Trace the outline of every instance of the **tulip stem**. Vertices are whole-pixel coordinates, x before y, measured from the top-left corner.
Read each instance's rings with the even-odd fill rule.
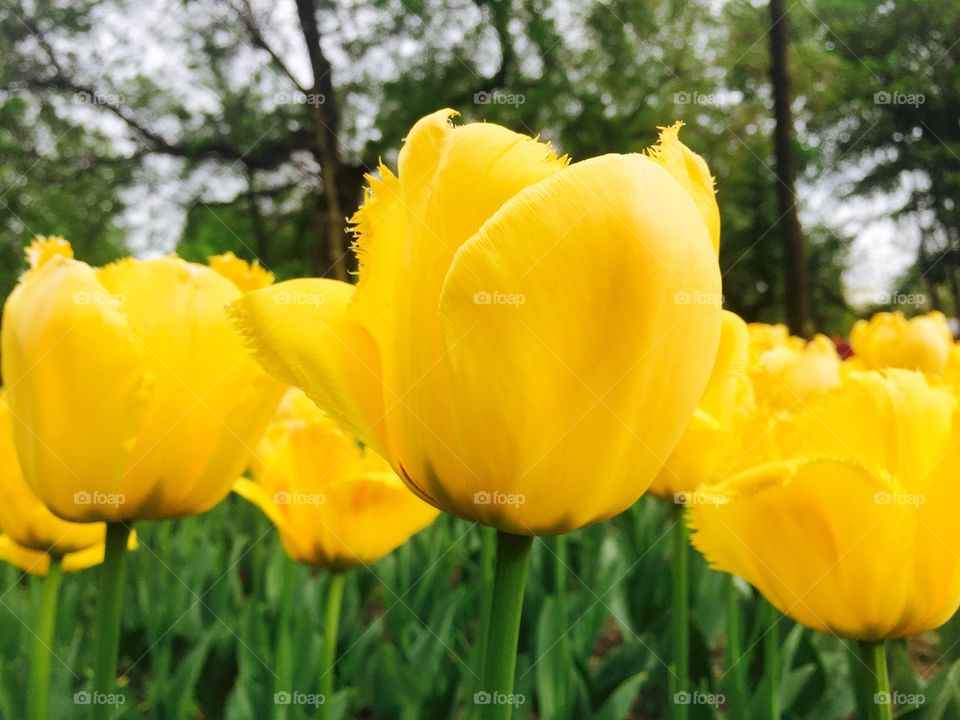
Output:
[[[769,716],[770,720],[780,720],[780,661],[779,630],[780,612],[772,605],[766,602],[767,610],[768,625],[763,638],[764,648],[764,670],[768,680]]]
[[[673,652],[672,667],[670,672],[671,716],[674,720],[687,720],[689,713],[689,639],[690,632],[689,621],[689,540],[683,505],[675,505],[673,516],[674,524],[672,532],[673,540],[672,582],[673,606]]]
[[[333,698],[336,655],[336,651],[345,581],[345,570],[335,570],[330,572],[330,580],[327,592],[327,597],[324,632],[324,673],[321,679],[321,684],[323,700],[320,706],[320,720],[327,720],[330,716],[330,704]]]
[[[533,541],[533,536],[521,536],[498,531],[495,574],[492,592],[491,610],[481,691],[474,697],[474,702],[483,705],[482,719],[487,720],[510,720],[513,708],[513,694],[517,649],[524,592]]]
[[[480,691],[483,673],[483,664],[485,660],[489,629],[492,597],[488,589],[493,587],[496,549],[496,532],[492,527],[480,525],[481,549],[480,561],[481,565],[480,586],[480,623],[475,658],[480,667],[479,677],[475,678],[474,691]],[[465,716],[468,720],[479,717],[480,706],[472,706]]]
[[[29,717],[35,720],[46,720],[48,713],[50,675],[59,590],[62,577],[62,559],[58,556],[51,556],[49,568],[44,582],[42,602],[35,637],[29,688]]]
[[[291,633],[293,595],[296,582],[297,563],[284,556],[282,593],[276,640],[276,672],[275,693],[292,692],[293,682],[294,651]],[[285,705],[281,705],[276,708],[275,717],[281,720],[286,720],[290,708]]]
[[[131,527],[123,522],[108,522],[106,526],[106,536],[104,560],[100,570],[100,591],[97,624],[99,634],[94,675],[94,688],[96,692],[108,695],[115,689],[123,593],[125,581],[127,548]],[[100,720],[109,716],[115,706],[106,702],[96,702],[91,705],[93,720]]]
[[[866,668],[865,672],[869,675],[869,684],[873,690],[866,699],[868,704],[870,720],[892,720],[893,714],[885,642],[881,641],[860,641],[859,645],[862,659]]]
[[[731,700],[729,707],[736,712],[745,712],[747,693],[747,680],[746,675],[747,663],[743,657],[742,640],[743,625],[741,604],[735,576],[729,574],[726,592],[726,626],[725,635],[727,655],[727,668],[726,673],[730,676],[728,690]]]

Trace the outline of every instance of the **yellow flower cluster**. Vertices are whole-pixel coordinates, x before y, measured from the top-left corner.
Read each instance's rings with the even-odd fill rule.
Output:
[[[856,324],[850,338],[852,356],[842,361],[829,338],[818,336],[809,342],[789,335],[783,326],[754,325],[737,334],[750,363],[732,363],[721,353],[711,382],[747,382],[753,389],[723,396],[708,388],[698,412],[715,421],[706,435],[695,417],[686,433],[693,438],[688,448],[681,443],[666,469],[673,468],[671,489],[688,505],[694,544],[716,568],[743,577],[760,590],[779,610],[811,628],[861,640],[902,637],[938,627],[952,616],[960,603],[960,527],[952,518],[960,500],[960,421],[957,389],[951,381],[958,350],[943,314],[935,312],[909,320],[898,314],[881,313]],[[717,397],[726,397],[730,406],[717,408]]]

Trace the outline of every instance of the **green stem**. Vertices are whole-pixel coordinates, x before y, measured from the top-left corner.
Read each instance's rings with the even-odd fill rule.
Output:
[[[862,659],[868,670],[864,671],[869,673],[869,686],[873,691],[867,699],[870,716],[870,720],[893,720],[893,709],[888,671],[885,641],[861,641],[859,645]]]
[[[29,685],[29,717],[35,720],[47,720],[48,714],[50,671],[52,658],[58,598],[62,575],[62,562],[60,557],[51,555],[48,573],[44,581],[42,602],[36,631]]]
[[[486,653],[482,674],[483,679],[481,691],[473,700],[484,705],[482,716],[485,720],[509,720],[513,708],[512,699],[520,624],[524,592],[533,541],[533,536],[520,536],[498,531],[497,536],[497,554]]]
[[[276,641],[276,672],[275,693],[292,692],[293,686],[293,674],[294,654],[292,638],[292,608],[297,568],[297,563],[284,555],[283,560],[283,583]],[[280,705],[276,708],[275,717],[279,720],[285,720],[288,716],[289,707],[285,705]]]
[[[345,580],[345,572],[341,570],[331,571],[327,597],[324,632],[324,673],[321,679],[323,702],[320,707],[320,720],[327,720],[330,716],[330,704],[333,698],[336,654],[337,641],[339,633],[339,626]]]
[[[130,526],[121,522],[107,522],[104,560],[100,570],[100,591],[97,624],[99,633],[94,678],[94,691],[103,694],[112,694],[115,689],[123,594],[126,571],[127,544],[131,530]],[[104,702],[96,702],[91,705],[93,720],[102,720],[110,715],[113,706]]]
[[[682,505],[676,505],[674,509],[672,581],[673,621],[673,658],[670,676],[671,716],[674,720],[687,720],[689,713],[689,589],[689,538]]]
[[[743,629],[742,609],[735,576],[729,574],[726,592],[726,629],[725,633],[727,656],[727,672],[730,676],[728,684],[728,691],[731,700],[729,706],[735,713],[746,712],[747,684],[746,673],[748,664],[743,656]]]
[[[555,536],[555,561],[554,589],[559,617],[558,627],[568,628],[568,617],[566,601],[566,591],[568,582],[567,541],[567,535],[562,534]],[[559,699],[559,713],[561,717],[569,717],[571,710],[572,700],[571,677],[569,672],[564,672],[554,679],[556,692]],[[571,645],[572,639],[565,633],[560,639],[558,649],[563,659],[564,667],[572,668],[574,665]]]
[[[764,668],[769,684],[769,720],[779,720],[781,715],[780,700],[780,662],[779,629],[780,614],[778,610],[767,602],[767,609],[768,625],[764,638]]]
[[[481,525],[479,528],[481,540],[481,548],[480,567],[481,571],[480,594],[480,624],[475,657],[480,668],[479,678],[478,676],[472,691],[477,692],[482,691],[481,685],[483,673],[483,663],[485,662],[491,610],[491,593],[487,590],[493,587],[495,567],[496,543],[496,532],[493,528]],[[481,708],[476,705],[469,705],[465,717],[469,719],[478,718]]]

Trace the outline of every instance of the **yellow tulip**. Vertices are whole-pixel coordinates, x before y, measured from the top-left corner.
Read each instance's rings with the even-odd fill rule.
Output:
[[[102,523],[92,524],[80,524],[67,522],[53,515],[32,492],[22,475],[14,444],[9,410],[5,398],[0,393],[0,494],[4,498],[0,505],[0,554],[0,559],[13,563],[25,571],[42,575],[48,571],[51,556],[61,557],[66,571],[81,570],[102,562],[104,551],[105,527]],[[133,534],[130,541],[135,543]]]
[[[396,475],[387,462],[343,431],[299,390],[291,390],[285,397],[275,418],[269,425],[257,449],[252,469],[253,480],[241,479],[234,484],[234,491],[260,508],[276,524],[286,553],[296,561],[316,566],[339,568],[371,563],[395,549],[434,520],[438,511],[415,496]]]
[[[941,312],[935,311],[907,320],[900,311],[892,313],[884,312],[875,314],[870,320],[859,320],[851,329],[850,342],[855,359],[869,369],[902,368],[941,375],[947,366],[954,343],[953,336],[945,317]]]
[[[17,449],[24,477],[40,500],[56,515],[70,521],[122,521],[183,516],[203,512],[222,500],[246,465],[250,453],[282,394],[282,387],[253,363],[223,308],[242,294],[236,285],[210,268],[170,257],[139,261],[128,258],[99,269],[73,259],[69,244],[59,238],[39,239],[26,252],[32,264],[4,305],[2,332],[2,362]]]
[[[750,340],[751,356],[755,361],[765,352],[776,347],[787,345],[799,348],[805,346],[805,341],[801,338],[790,335],[788,327],[782,324],[749,323],[748,328]]]
[[[706,386],[719,337],[720,283],[710,208],[688,188],[714,188],[704,163],[667,161],[678,151],[689,160],[674,132],[664,134],[655,159],[642,155],[606,155],[570,165],[546,144],[493,124],[451,125],[452,110],[426,116],[413,127],[400,154],[397,176],[382,166],[355,220],[361,266],[358,287],[323,279],[296,280],[247,294],[232,306],[264,367],[305,392],[346,428],[382,453],[418,495],[440,509],[519,535],[560,533],[608,518],[626,509],[644,492],[679,439]]]
[[[950,350],[948,360],[944,369],[943,376],[944,382],[948,383],[955,386],[960,385],[960,345],[955,345]]]
[[[757,402],[778,409],[789,409],[839,384],[840,380],[841,360],[832,341],[823,335],[817,335],[808,343],[801,338],[789,337],[768,345],[770,338],[778,336],[777,332],[766,336],[755,330],[751,333],[754,344],[752,353],[755,359],[752,374]]]
[[[753,388],[748,374],[750,339],[746,324],[734,313],[723,311],[721,339],[712,374],[699,406],[687,426],[678,444],[650,488],[650,492],[662,498],[685,502],[689,499],[680,496],[696,488],[702,483],[717,479],[717,474],[737,459],[740,452],[744,424],[753,409]]]
[[[774,431],[785,459],[761,465],[716,484],[699,488],[701,495],[713,501],[696,503],[690,511],[694,545],[707,557],[713,567],[745,578],[781,611],[810,628],[864,641],[901,637],[936,628],[950,618],[960,604],[960,527],[954,518],[960,495],[955,469],[960,465],[960,432],[955,395],[948,387],[933,385],[920,373],[901,370],[846,373],[840,386],[778,423]]]
[[[8,535],[0,535],[0,559],[12,564],[25,572],[35,575],[43,576],[48,573],[53,555],[17,544]],[[101,539],[101,543],[61,556],[63,572],[78,572],[100,564],[104,561],[105,545]],[[127,544],[127,550],[136,550],[138,546],[135,532],[131,532]]]

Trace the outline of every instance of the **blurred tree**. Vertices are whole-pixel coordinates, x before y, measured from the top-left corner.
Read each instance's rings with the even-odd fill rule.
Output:
[[[777,226],[784,248],[784,277],[787,320],[792,333],[804,337],[809,337],[811,329],[809,293],[803,236],[798,215],[795,184],[794,133],[791,106],[791,83],[788,58],[789,50],[789,31],[788,18],[784,0],[770,0],[771,25],[769,34],[771,59],[770,74],[774,102],[776,190],[779,216]]]
[[[75,125],[80,136],[72,147],[90,146],[98,164],[114,162],[113,205],[86,216],[86,228],[62,226],[74,236],[87,234],[117,253],[124,228],[137,225],[123,214],[166,196],[161,190],[176,179],[173,204],[186,211],[182,229],[169,207],[160,209],[158,225],[179,238],[178,252],[193,259],[230,249],[247,258],[258,257],[282,276],[336,273],[343,250],[345,221],[359,202],[364,173],[374,170],[379,156],[393,163],[404,134],[417,118],[444,105],[458,109],[470,120],[489,120],[548,138],[575,160],[599,153],[639,151],[656,139],[655,126],[685,119],[684,141],[706,157],[717,176],[723,223],[722,263],[727,305],[750,319],[783,320],[785,259],[774,229],[777,221],[769,60],[763,41],[770,27],[763,5],[675,0],[566,4],[551,0],[401,0],[261,3],[237,0],[227,5],[198,0],[159,6],[154,12],[122,0],[79,3],[67,11],[48,0],[0,8],[7,32],[0,61],[1,87],[36,120],[3,131],[42,135],[57,123]],[[843,62],[824,50],[817,25],[801,14],[791,46],[798,178],[808,180],[824,167],[819,138],[824,76]],[[812,288],[834,286],[829,307],[815,309],[815,320],[847,313],[841,287],[842,241],[809,251]],[[19,241],[26,237],[0,204],[0,220]],[[37,159],[26,142],[15,149],[24,168]],[[80,177],[73,159],[56,155],[66,177]],[[38,180],[25,180],[24,197],[45,194]],[[171,246],[151,239],[133,247],[141,253]],[[53,185],[50,197],[64,195]]]
[[[829,155],[841,155],[859,162],[859,173],[849,185],[849,195],[869,196],[881,193],[900,199],[891,214],[903,230],[917,233],[916,260],[897,287],[905,294],[925,294],[929,305],[960,315],[960,141],[957,108],[960,104],[960,45],[960,6],[954,0],[931,0],[874,2],[838,0],[816,0],[816,13],[834,34],[829,50],[843,65],[831,78],[839,99],[823,116],[832,126],[828,145]]]

